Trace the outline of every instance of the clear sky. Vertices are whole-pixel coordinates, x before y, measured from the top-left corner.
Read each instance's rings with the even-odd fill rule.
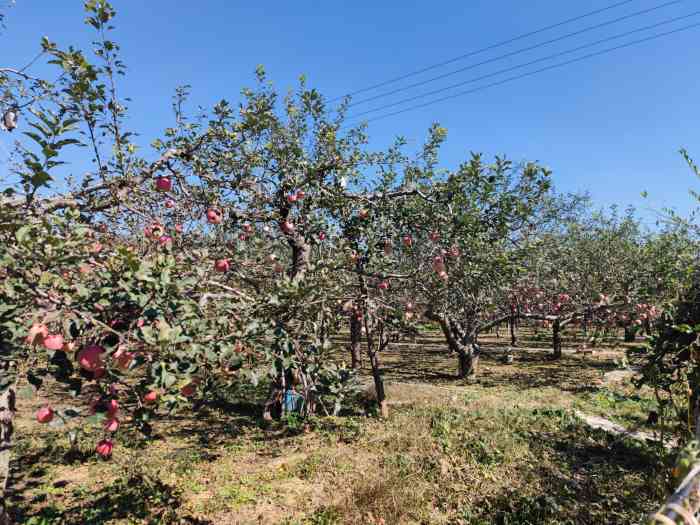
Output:
[[[514,0],[409,2],[394,0],[241,2],[234,0],[113,0],[118,13],[114,38],[120,42],[129,73],[121,88],[122,95],[132,97],[130,125],[141,134],[144,146],[171,123],[170,101],[175,85],[192,84],[192,102],[208,107],[221,97],[236,102],[242,87],[253,86],[255,65],[262,64],[279,90],[293,87],[300,73],[329,99],[597,9],[602,9],[621,0]],[[444,166],[453,168],[472,151],[505,155],[514,160],[537,160],[553,169],[556,187],[562,191],[588,191],[599,204],[636,205],[648,218],[654,215],[646,210],[671,206],[685,213],[693,203],[686,190],[699,186],[677,152],[683,145],[700,158],[700,67],[700,27],[406,113],[369,123],[372,146],[386,146],[396,134],[405,136],[413,147],[420,145],[431,122],[438,121],[450,131],[442,156]],[[88,46],[93,34],[83,23],[82,0],[19,0],[7,13],[6,30],[0,38],[0,66],[24,65],[37,51],[40,37],[46,35],[61,45]],[[355,109],[360,111],[415,95],[700,10],[700,1],[685,0],[651,12],[459,74]],[[664,3],[660,0],[634,0],[625,5],[452,64],[388,87],[392,88],[428,78]],[[700,22],[700,16],[693,17],[506,74],[464,86],[464,90],[626,42]],[[378,89],[357,98],[383,93]],[[649,191],[649,199],[641,199],[642,190]],[[8,136],[0,138],[7,148]]]

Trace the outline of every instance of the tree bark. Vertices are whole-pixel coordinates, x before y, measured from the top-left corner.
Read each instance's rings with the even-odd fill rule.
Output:
[[[556,359],[561,359],[562,355],[561,327],[559,317],[553,321],[552,328],[552,334],[553,356]]]
[[[478,370],[479,354],[471,344],[469,346],[460,348],[458,352],[459,366],[459,378],[461,379],[472,376],[477,374]]]
[[[10,483],[10,467],[11,451],[13,428],[13,419],[15,411],[15,396],[14,389],[10,387],[3,392],[0,396],[0,525],[11,525],[13,522],[9,515],[8,508],[8,490]]]
[[[509,320],[510,333],[511,341],[511,346],[517,346],[516,325],[515,317],[511,316]]]
[[[631,327],[632,326],[625,326],[624,329],[624,342],[634,342],[635,340],[635,334]]]
[[[380,362],[377,352],[370,352],[370,362],[372,370],[372,374],[375,388],[376,398],[381,416],[386,418],[388,415],[388,408],[386,404],[386,398]]]
[[[361,368],[361,358],[362,354],[361,349],[361,323],[354,314],[350,316],[350,343],[351,363],[352,369],[356,370]]]

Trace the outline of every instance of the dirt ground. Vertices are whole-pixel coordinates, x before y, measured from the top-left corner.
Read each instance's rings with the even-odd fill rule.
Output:
[[[71,449],[64,430],[37,425],[32,414],[47,399],[20,400],[13,471],[14,505],[20,522],[32,524],[125,524],[150,523],[269,524],[342,524],[637,523],[661,504],[670,486],[666,474],[670,460],[662,446],[591,429],[576,414],[603,416],[623,426],[641,428],[655,437],[659,429],[646,424],[648,413],[656,407],[652,396],[631,386],[631,372],[619,373],[625,347],[614,341],[590,353],[580,353],[577,341],[568,336],[562,360],[550,360],[547,339],[527,331],[513,350],[513,363],[501,362],[507,340],[490,335],[482,339],[483,354],[477,379],[456,379],[457,359],[449,355],[437,334],[421,335],[416,342],[393,345],[382,357],[390,405],[389,419],[378,419],[360,398],[346,415],[264,425],[255,395],[201,408],[194,414],[165,416],[155,425],[155,437],[146,439],[127,428],[120,430],[112,461],[99,460],[92,452],[99,427],[84,426],[77,449]],[[334,358],[349,361],[341,341]],[[67,401],[56,394],[49,401],[58,406]],[[362,381],[368,383],[368,369],[361,369]]]

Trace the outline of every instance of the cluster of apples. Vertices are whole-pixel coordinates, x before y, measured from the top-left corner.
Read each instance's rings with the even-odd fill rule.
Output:
[[[118,393],[117,385],[113,384],[110,387],[110,399],[96,398],[90,402],[90,413],[94,414],[99,409],[107,415],[103,430],[109,435],[100,440],[96,447],[96,453],[106,459],[111,456],[114,444],[110,435],[116,432],[120,427]],[[65,341],[63,335],[50,332],[47,324],[32,324],[24,341],[32,347],[42,346],[48,350],[54,351],[73,352],[75,348],[75,343]],[[104,376],[106,372],[104,357],[106,353],[104,348],[95,344],[89,344],[80,349],[75,356],[75,360],[82,369],[93,374],[94,379],[98,380]],[[118,369],[127,370],[137,354],[121,346],[111,356],[111,360]],[[49,404],[40,408],[36,413],[36,420],[42,424],[49,424],[57,414]],[[187,398],[194,396],[200,382],[195,379],[180,389],[180,394]],[[142,404],[147,405],[157,403],[161,393],[155,390],[150,390],[142,396]],[[143,326],[142,320],[139,321],[138,326]]]

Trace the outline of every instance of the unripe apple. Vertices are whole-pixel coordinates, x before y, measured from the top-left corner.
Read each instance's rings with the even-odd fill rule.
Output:
[[[112,455],[113,447],[113,442],[108,439],[102,439],[97,445],[96,450],[97,454],[104,458],[108,458]]]
[[[44,338],[43,343],[46,349],[55,351],[63,349],[64,341],[64,337],[60,334],[52,334]]]
[[[172,188],[172,182],[169,177],[160,177],[156,179],[156,189],[159,191],[167,192],[171,190]]]
[[[54,416],[54,412],[50,406],[44,406],[37,411],[36,415],[36,419],[39,423],[46,424],[52,421]]]
[[[207,220],[209,224],[221,224],[223,220],[222,215],[220,210],[216,208],[209,208],[206,213]]]
[[[217,260],[215,263],[215,270],[218,272],[224,273],[229,271],[230,267],[230,263],[228,259],[220,259],[222,260]]]

